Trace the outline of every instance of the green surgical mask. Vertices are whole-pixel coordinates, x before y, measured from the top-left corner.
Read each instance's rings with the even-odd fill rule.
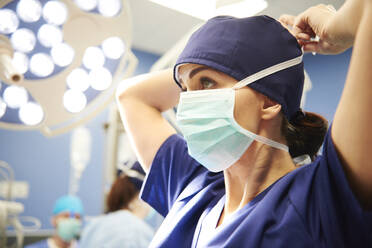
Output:
[[[190,155],[209,170],[213,172],[219,172],[226,169],[238,160],[248,148],[254,140],[288,152],[288,147],[265,137],[257,135],[243,128],[234,119],[235,89],[217,89],[215,90],[201,90],[181,93],[180,101],[177,112],[177,121],[187,143],[188,147],[188,151]]]
[[[79,234],[81,229],[82,224],[80,220],[73,218],[66,218],[68,219],[63,219],[58,222],[57,227],[57,233],[60,238],[66,242],[69,242],[76,238]]]

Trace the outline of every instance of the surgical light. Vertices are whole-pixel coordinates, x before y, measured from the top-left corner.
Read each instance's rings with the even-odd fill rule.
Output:
[[[84,55],[83,60],[83,64],[86,68],[91,69],[92,69],[103,66],[105,62],[105,57],[103,52],[100,48],[96,47],[88,47],[85,52]]]
[[[112,59],[117,59],[121,57],[125,50],[125,46],[122,40],[118,37],[111,37],[103,41],[102,45],[102,49],[105,56]]]
[[[132,74],[138,62],[130,50],[131,38],[131,29],[130,10],[126,0],[7,0],[0,3],[0,78],[2,82],[0,90],[1,103],[0,108],[0,127],[15,129],[39,129],[44,135],[51,136],[68,131],[93,117],[113,101],[114,93],[118,82]]]
[[[37,53],[32,56],[30,62],[30,71],[34,74],[40,77],[44,77],[48,76],[53,72],[54,68],[54,64],[51,57],[47,54],[43,53]]]
[[[29,60],[26,54],[25,54],[21,52],[15,52],[13,55],[13,57],[12,62],[14,66],[18,71],[18,72],[22,74],[26,73],[29,67]]]
[[[17,6],[17,8],[16,10],[19,17],[25,22],[35,22],[39,20],[41,16],[42,10],[41,3],[37,0],[20,0]]]
[[[12,33],[18,28],[19,24],[19,20],[17,16],[14,11],[7,9],[0,9],[0,33],[6,34],[10,34]]]
[[[98,0],[75,0],[74,2],[76,3],[78,7],[85,11],[90,11],[94,9],[94,7],[95,9],[98,3]]]
[[[99,0],[98,5],[98,11],[104,16],[108,17],[112,17],[118,14],[121,8],[121,4],[120,0]]]
[[[36,125],[40,123],[43,119],[44,117],[44,113],[40,105],[36,103],[32,102],[25,103],[27,104],[22,105],[19,111],[19,117],[21,121],[27,125]]]
[[[22,87],[14,85],[8,87],[4,90],[3,97],[3,98],[8,107],[13,108],[18,108],[27,103],[28,99],[28,95],[26,89],[23,87]]]
[[[112,76],[109,70],[106,69],[102,67],[100,68],[95,68],[90,71],[89,76],[89,81],[92,88],[96,90],[101,91],[106,89],[111,85],[112,81]]]
[[[37,36],[41,44],[46,47],[51,47],[54,45],[56,45],[62,42],[63,38],[62,30],[56,26],[49,24],[46,24],[42,25],[38,32]]]
[[[1,97],[0,98],[0,118],[5,114],[6,108],[7,107],[5,103]]]
[[[83,110],[85,107],[87,103],[87,100],[85,95],[81,92],[77,90],[69,89],[71,90],[66,91],[63,98],[63,103],[67,110],[71,112],[72,113],[77,113]]]
[[[25,28],[22,28],[17,30],[12,34],[11,38],[11,42],[14,49],[21,52],[27,53],[33,50],[35,46],[36,42],[36,38],[34,33],[29,29]]]
[[[50,1],[45,4],[45,5],[43,9],[43,17],[49,24],[58,25],[62,25],[66,21],[68,14],[68,12],[65,4],[59,1]]]
[[[60,43],[52,47],[51,52],[51,56],[55,64],[61,67],[64,67],[70,64],[73,60],[74,56],[74,52],[73,48],[66,43]]]
[[[83,92],[89,88],[89,79],[88,74],[84,69],[80,68],[76,68],[68,75],[66,80],[67,82],[68,87],[71,89]]]

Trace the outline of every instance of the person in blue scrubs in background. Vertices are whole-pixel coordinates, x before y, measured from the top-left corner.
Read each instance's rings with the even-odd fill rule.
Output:
[[[81,248],[107,247],[114,248],[147,248],[163,218],[147,205],[146,203],[139,199],[139,191],[142,185],[145,174],[138,162],[130,166],[121,166],[123,170],[113,184],[107,197],[107,214],[96,218],[89,222],[83,230],[79,244]]]
[[[81,219],[83,215],[83,206],[81,201],[77,196],[67,195],[59,198],[56,202],[53,210],[52,225],[56,228],[56,232],[54,236],[36,243],[26,246],[26,248],[74,248],[78,246],[76,239],[80,233],[82,223]]]
[[[150,247],[358,247],[372,247],[372,163],[370,157],[372,134],[370,124],[372,120],[372,54],[370,49],[372,37],[372,0],[348,0],[337,12],[330,6],[320,5],[310,8],[297,16],[283,15],[279,22],[267,16],[259,16],[240,19],[226,16],[212,18],[192,35],[172,70],[167,70],[124,81],[117,91],[117,100],[124,125],[147,176],[140,196],[166,218],[153,239]],[[302,111],[300,105],[304,76],[301,50],[326,54],[337,54],[353,46],[353,53],[344,89],[333,121],[329,128],[325,119],[316,114]],[[177,121],[183,137],[164,119],[161,113],[177,105]],[[296,161],[303,155],[308,155],[313,161],[299,167]],[[316,153],[324,140],[322,156]],[[319,41],[313,40],[318,35]]]

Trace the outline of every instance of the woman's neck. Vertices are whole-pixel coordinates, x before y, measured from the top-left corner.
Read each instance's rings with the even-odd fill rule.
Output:
[[[224,219],[236,211],[242,208],[259,194],[276,181],[283,176],[296,168],[288,152],[283,151],[263,144],[255,141],[237,162],[224,171],[226,195],[225,207],[218,223],[219,226]]]

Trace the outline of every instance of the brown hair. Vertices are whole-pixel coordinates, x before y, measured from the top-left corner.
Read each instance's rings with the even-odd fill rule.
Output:
[[[304,116],[294,121],[290,122],[284,116],[282,123],[282,133],[283,133],[288,145],[290,154],[293,158],[301,155],[308,154],[313,161],[315,159],[319,149],[322,144],[328,128],[328,121],[322,116],[312,112],[305,112]]]
[[[107,198],[107,213],[113,212],[122,209],[128,208],[129,204],[138,193],[139,191],[129,179],[128,177],[123,174],[122,173],[115,181],[112,186]]]

